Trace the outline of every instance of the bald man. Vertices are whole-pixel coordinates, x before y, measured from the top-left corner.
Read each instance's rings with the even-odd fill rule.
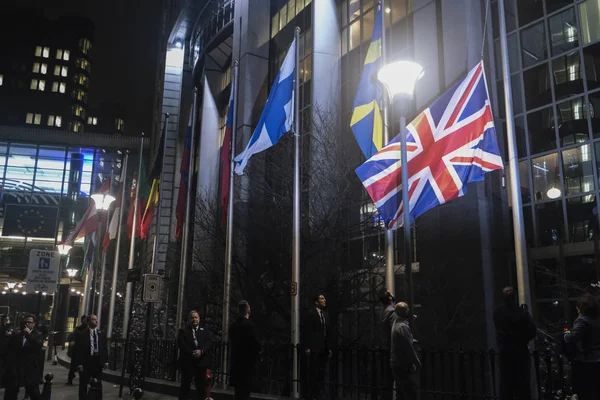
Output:
[[[410,310],[407,303],[400,302],[395,305],[396,318],[393,323],[391,333],[390,362],[396,386],[396,400],[414,400],[419,399],[419,385],[418,372],[421,366],[421,363],[414,347],[412,333],[408,321],[410,317]]]

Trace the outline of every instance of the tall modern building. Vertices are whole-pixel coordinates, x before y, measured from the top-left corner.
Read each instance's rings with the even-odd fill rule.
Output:
[[[0,297],[0,305],[9,307],[12,315],[16,312],[37,312],[37,300],[32,293],[23,294],[24,288],[5,290],[10,284],[20,285],[26,280],[29,256],[32,249],[53,250],[81,218],[91,201],[90,195],[96,193],[106,178],[113,177],[113,182],[120,182],[125,152],[132,152],[131,164],[135,165],[139,150],[139,137],[123,137],[115,126],[118,117],[124,125],[122,113],[110,111],[111,122],[103,132],[93,128],[102,127],[103,120],[97,118],[103,113],[88,115],[88,105],[92,42],[94,28],[90,21],[77,17],[63,17],[56,19],[48,19],[29,10],[15,9],[3,10],[0,16],[0,169],[0,284],[3,293]],[[84,271],[84,256],[83,241],[77,241],[68,258],[64,258],[60,290],[64,295],[54,309],[59,318],[68,317],[75,321],[77,317],[77,291],[83,292],[82,275],[77,274],[70,292],[65,267]],[[50,300],[43,302],[42,316],[49,310]],[[66,322],[58,320],[58,327]]]
[[[245,147],[260,115],[269,90],[297,27],[301,28],[300,53],[303,180],[302,215],[304,284],[300,283],[302,304],[308,308],[311,296],[323,291],[328,297],[341,337],[373,342],[372,328],[376,323],[376,293],[383,285],[384,232],[370,201],[352,170],[365,161],[349,128],[353,102],[379,4],[373,0],[277,0],[255,1],[172,2],[162,110],[170,112],[168,136],[175,156],[181,151],[193,86],[198,89],[197,130],[197,204],[215,204],[212,225],[196,214],[193,273],[219,286],[221,277],[206,271],[223,266],[222,239],[209,240],[198,231],[223,238],[218,222],[221,167],[218,154],[223,135],[233,62],[239,61],[237,152]],[[598,201],[597,121],[594,110],[598,102],[597,64],[600,34],[599,1],[506,0],[506,16],[517,142],[534,317],[541,325],[556,329],[574,318],[574,301],[578,293],[600,279]],[[481,346],[494,344],[492,312],[502,286],[516,284],[512,223],[506,170],[488,174],[484,182],[469,185],[467,195],[419,216],[414,226],[413,266],[420,335],[427,343],[440,344],[457,340]],[[387,0],[384,9],[388,60],[412,59],[424,66],[425,78],[418,82],[408,120],[415,116],[483,59],[503,158],[507,163],[504,102],[500,53],[497,2],[491,0],[488,14],[485,0]],[[236,179],[234,260],[238,264],[233,303],[241,295],[259,303],[261,318],[279,317],[284,326],[289,317],[291,218],[291,138],[284,138],[276,147],[252,159],[247,175]],[[220,289],[211,294],[188,289],[187,301],[218,313]],[[396,233],[396,298],[405,296],[402,233]],[[177,275],[178,266],[173,263],[166,275]],[[334,158],[337,168],[322,168]],[[346,174],[340,179],[333,170]],[[392,121],[392,133],[399,127]]]

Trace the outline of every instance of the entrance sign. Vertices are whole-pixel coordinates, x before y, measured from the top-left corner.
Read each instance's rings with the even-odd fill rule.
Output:
[[[37,291],[41,292],[52,293],[56,292],[58,283],[58,278],[60,266],[60,255],[58,251],[39,250],[33,249],[30,252],[27,279],[26,292],[33,292]]]

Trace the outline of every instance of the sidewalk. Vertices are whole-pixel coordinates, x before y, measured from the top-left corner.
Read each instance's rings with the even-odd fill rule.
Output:
[[[47,361],[44,367],[44,374],[51,372],[54,376],[52,387],[52,400],[78,400],[78,379],[76,376],[72,386],[66,385],[68,372],[68,369],[60,365],[52,365],[52,362]],[[118,399],[119,386],[108,382],[103,382],[103,400],[114,400]],[[156,393],[144,392],[143,400],[173,400],[178,399],[175,397]],[[129,399],[133,398],[128,393],[128,389],[126,385],[123,390],[123,399]],[[22,387],[19,395],[19,399],[23,399],[24,395],[24,390]],[[4,389],[0,389],[0,398],[4,397]],[[40,390],[42,389],[42,385],[40,385]]]

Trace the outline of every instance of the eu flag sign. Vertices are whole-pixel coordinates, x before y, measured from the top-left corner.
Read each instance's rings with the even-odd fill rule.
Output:
[[[58,207],[47,206],[25,205],[5,204],[4,220],[2,232],[2,236],[38,237],[39,238],[54,238],[56,235]]]

